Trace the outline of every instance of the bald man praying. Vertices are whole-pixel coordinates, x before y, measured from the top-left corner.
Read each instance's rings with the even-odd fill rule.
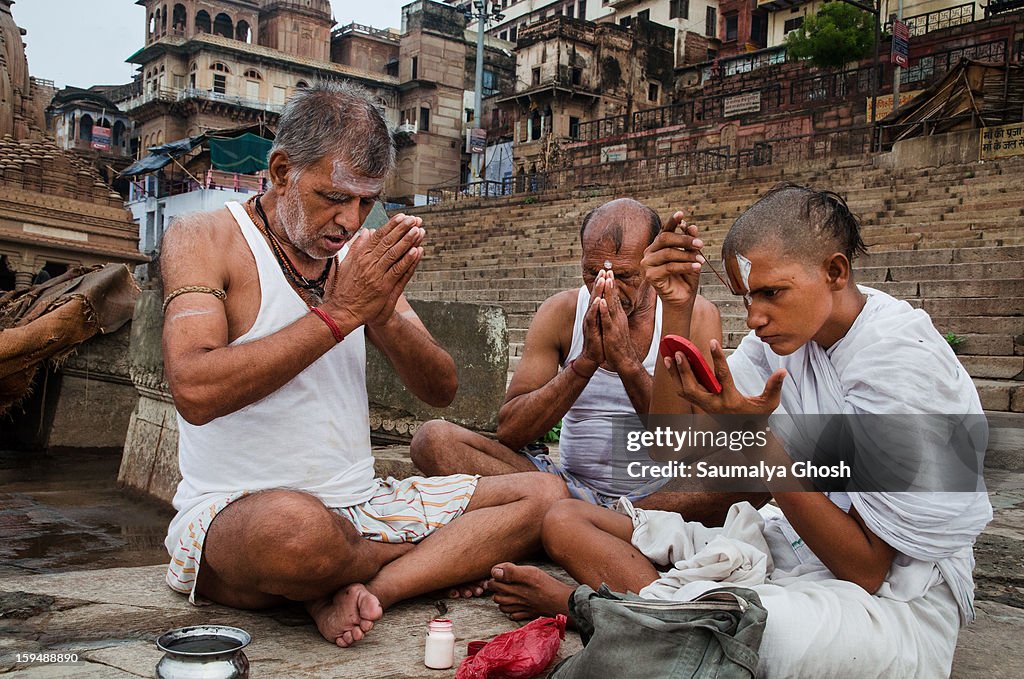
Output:
[[[411,456],[419,468],[430,474],[462,473],[496,475],[539,470],[562,477],[572,496],[596,505],[611,506],[621,497],[627,497],[641,507],[679,512],[689,518],[720,526],[730,505],[742,499],[764,502],[768,497],[708,492],[696,483],[689,493],[665,488],[663,479],[632,479],[625,470],[632,460],[648,460],[646,449],[628,454],[614,448],[614,431],[616,426],[638,426],[649,406],[660,337],[664,331],[687,336],[706,349],[712,339],[722,340],[718,310],[702,296],[678,298],[656,292],[656,285],[672,285],[667,269],[650,259],[652,243],[665,232],[684,231],[696,236],[696,227],[685,223],[680,212],[663,225],[656,212],[635,200],[623,198],[607,202],[585,215],[580,228],[582,286],[553,295],[542,304],[529,328],[522,357],[498,415],[498,441],[438,419],[421,426],[411,444]],[[544,435],[561,419],[560,460],[519,452],[522,447]]]

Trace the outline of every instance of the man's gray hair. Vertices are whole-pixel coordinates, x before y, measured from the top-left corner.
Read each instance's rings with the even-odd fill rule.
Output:
[[[324,157],[337,156],[344,160],[352,170],[369,177],[384,177],[394,168],[396,151],[386,120],[366,89],[346,81],[320,81],[310,87],[298,90],[287,102],[279,120],[276,138],[270,152],[280,151],[285,152],[295,169],[301,171],[321,161]]]

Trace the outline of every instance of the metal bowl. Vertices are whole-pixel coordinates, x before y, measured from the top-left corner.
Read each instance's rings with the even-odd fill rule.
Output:
[[[248,677],[249,663],[242,649],[251,642],[251,636],[245,631],[235,627],[215,625],[201,625],[181,628],[169,631],[159,637],[156,642],[157,647],[166,654],[155,667],[157,679],[242,679]]]

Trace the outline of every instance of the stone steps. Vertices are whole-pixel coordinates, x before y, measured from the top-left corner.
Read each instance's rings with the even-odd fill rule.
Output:
[[[845,195],[852,210],[862,218],[863,236],[872,247],[871,255],[857,261],[855,278],[929,311],[938,330],[962,336],[961,360],[985,391],[985,397],[996,410],[1010,409],[1020,381],[1023,349],[1018,338],[1024,329],[1024,281],[1019,273],[1024,255],[1024,208],[1017,196],[1024,158],[922,169],[892,169],[859,157],[819,163],[798,163],[785,169],[786,180],[831,187]],[[578,225],[587,211],[617,195],[632,195],[666,217],[677,209],[684,209],[706,243],[705,255],[716,262],[723,238],[737,216],[779,180],[778,168],[754,168],[695,177],[674,177],[646,185],[643,178],[615,187],[593,186],[560,193],[550,191],[530,198],[519,197],[463,202],[456,211],[437,206],[421,211],[429,227],[425,259],[409,289],[410,296],[501,304],[509,315],[510,369],[517,364],[527,328],[537,307],[551,294],[580,285]],[[701,292],[721,307],[727,346],[734,346],[747,332],[744,309],[708,271]],[[443,226],[430,233],[431,220]]]

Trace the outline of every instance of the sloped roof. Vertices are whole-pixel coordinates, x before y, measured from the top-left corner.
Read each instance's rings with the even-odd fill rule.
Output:
[[[1024,69],[1021,65],[981,62],[964,58],[940,80],[892,113],[880,121],[887,142],[891,143],[908,138],[943,133],[958,129],[967,129],[1007,123],[1019,119],[1021,108],[1019,101],[1024,95]]]

